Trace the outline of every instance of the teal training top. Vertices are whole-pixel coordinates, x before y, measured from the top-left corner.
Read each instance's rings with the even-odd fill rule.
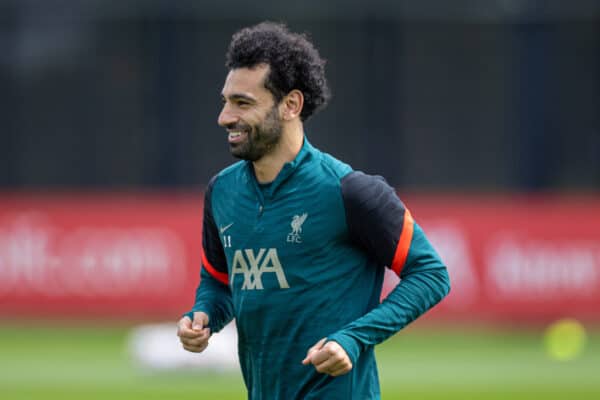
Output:
[[[217,332],[235,317],[239,339],[238,346],[239,360],[249,399],[278,400],[307,399],[380,399],[380,391],[373,346],[394,334],[440,301],[449,291],[449,280],[446,268],[393,189],[380,177],[367,175],[316,149],[305,139],[302,149],[293,161],[286,164],[272,183],[262,186],[256,179],[251,162],[241,161],[223,170],[212,179],[205,193],[201,279],[192,311],[203,311],[208,314],[210,331]],[[351,372],[338,377],[318,373],[313,366],[301,364],[309,348],[324,337],[337,342],[345,349],[353,364]],[[385,266],[400,275],[401,280],[384,301],[380,301]]]

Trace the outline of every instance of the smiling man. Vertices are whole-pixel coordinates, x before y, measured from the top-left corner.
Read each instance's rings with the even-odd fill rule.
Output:
[[[449,292],[449,280],[446,268],[407,209],[383,178],[362,173],[312,146],[304,133],[304,122],[326,104],[330,96],[324,73],[325,62],[305,36],[290,32],[284,25],[266,22],[235,33],[226,56],[229,71],[221,94],[223,107],[217,121],[225,130],[231,154],[241,160],[217,174],[210,182],[205,192],[201,280],[193,309],[178,322],[178,334],[185,350],[201,352],[208,346],[210,335],[235,318],[238,332],[238,352],[249,399],[380,399],[380,394],[374,346],[396,333],[436,304]],[[385,268],[393,270],[402,279],[384,301],[379,302]]]

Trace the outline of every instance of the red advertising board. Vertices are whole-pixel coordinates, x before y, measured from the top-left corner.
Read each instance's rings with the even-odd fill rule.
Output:
[[[18,316],[22,315],[96,317],[101,316],[147,318],[175,318],[191,306],[199,279],[202,197],[202,193],[159,195],[143,194],[79,194],[12,196],[2,195],[0,202],[0,315]]]
[[[1,194],[0,199],[0,317],[38,316],[43,317],[97,317],[149,319],[165,318],[175,319],[191,305],[198,280],[201,240],[202,192],[180,194],[133,193],[129,194]],[[438,195],[402,196],[418,224],[422,226],[448,266],[452,283],[452,293],[427,317],[433,320],[461,320],[538,321],[565,316],[600,321],[600,197],[470,195],[466,196]],[[392,277],[386,281],[386,291],[396,283]]]
[[[452,284],[451,294],[432,313],[437,317],[485,320],[524,321],[541,321],[561,317],[571,317],[600,321],[600,198],[592,196],[553,196],[547,195],[523,196],[430,196],[407,199],[416,219],[420,223],[448,266]]]

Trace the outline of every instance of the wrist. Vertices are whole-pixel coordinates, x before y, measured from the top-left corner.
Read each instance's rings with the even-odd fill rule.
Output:
[[[336,333],[327,337],[327,341],[334,341],[340,345],[344,350],[348,356],[353,365],[355,364],[360,354],[360,347],[358,343],[355,339],[350,336],[340,333]]]

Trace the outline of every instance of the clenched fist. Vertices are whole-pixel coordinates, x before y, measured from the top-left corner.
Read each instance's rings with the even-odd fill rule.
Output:
[[[308,350],[307,355],[302,362],[303,365],[313,364],[315,368],[318,372],[330,375],[336,377],[348,373],[352,368],[352,362],[344,349],[337,342],[333,341],[326,342],[326,338],[323,338]]]
[[[209,319],[207,314],[203,312],[195,312],[193,321],[187,316],[181,318],[178,324],[177,334],[185,350],[198,353],[204,351],[208,345],[209,339],[211,334],[208,325]]]

